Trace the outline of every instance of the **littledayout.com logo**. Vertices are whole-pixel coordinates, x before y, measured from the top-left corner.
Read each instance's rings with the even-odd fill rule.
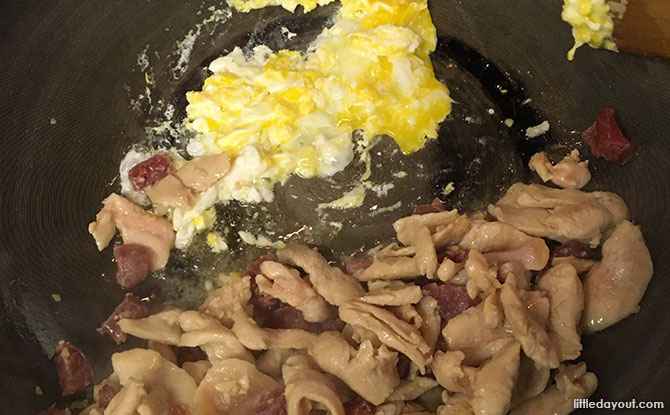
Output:
[[[629,401],[606,401],[602,399],[598,400],[592,400],[585,398],[581,398],[577,399],[574,399],[574,409],[608,409],[612,410],[623,409],[664,409],[664,402],[656,401],[637,401],[633,399]]]

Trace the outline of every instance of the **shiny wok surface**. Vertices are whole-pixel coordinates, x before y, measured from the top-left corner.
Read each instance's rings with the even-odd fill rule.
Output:
[[[301,47],[306,40],[287,41],[281,34],[281,25],[309,38],[319,32],[334,8],[324,8],[305,18],[270,8],[204,24],[189,56],[179,65],[188,32],[212,15],[209,6],[221,7],[220,2],[146,1],[106,2],[7,0],[0,4],[0,365],[0,413],[34,414],[58,399],[55,373],[49,359],[59,338],[70,339],[91,358],[98,382],[110,372],[109,355],[118,348],[94,331],[124,295],[115,282],[110,249],[99,254],[85,229],[105,196],[118,188],[114,180],[119,161],[132,144],[145,139],[145,129],[159,121],[167,103],[173,103],[178,117],[184,114],[184,92],[199,87],[205,74],[202,67],[225,50],[262,41],[273,47]],[[591,124],[599,108],[614,107],[621,126],[630,139],[642,145],[639,155],[624,167],[592,159],[594,178],[587,190],[606,189],[620,193],[629,204],[635,222],[641,225],[657,270],[638,314],[596,336],[584,338],[584,358],[601,382],[594,398],[613,400],[664,400],[670,405],[667,387],[670,377],[667,291],[670,287],[665,271],[670,265],[666,207],[670,203],[667,182],[670,171],[670,122],[667,106],[670,102],[670,63],[583,49],[571,64],[564,57],[571,44],[569,29],[559,18],[560,2],[482,0],[430,2],[441,43],[433,57],[438,77],[446,82],[458,104],[440,132],[440,139],[410,157],[380,157],[383,166],[373,171],[373,179],[385,181],[389,166],[401,166],[417,179],[397,185],[385,201],[369,199],[361,210],[332,215],[346,226],[336,237],[320,229],[315,204],[339,196],[361,169],[355,165],[330,181],[293,179],[277,192],[277,201],[267,208],[280,232],[289,233],[307,225],[313,228],[303,239],[323,248],[335,259],[390,236],[390,223],[420,200],[429,200],[452,180],[457,190],[443,199],[448,205],[470,209],[487,205],[515,180],[532,178],[524,164],[534,149],[545,147],[558,152],[579,142],[579,132]],[[235,251],[221,257],[198,251],[174,256],[169,268],[135,289],[137,295],[152,295],[156,308],[163,302],[193,304],[202,293],[202,280],[211,274],[238,266],[256,255],[258,250]],[[230,205],[222,215],[226,223],[253,224],[247,207]],[[530,141],[523,138],[522,129],[546,119],[553,125],[549,136]],[[155,78],[150,103],[140,97],[147,86],[139,56],[145,50]],[[401,209],[372,219],[361,214],[375,202],[389,204],[402,200]],[[387,139],[374,149],[388,155],[394,147]],[[505,118],[516,119],[512,130],[502,126]],[[36,384],[44,390],[44,396],[35,395]],[[53,302],[53,293],[61,294],[62,302]],[[170,138],[157,135],[154,143]],[[129,341],[124,347],[140,344]]]

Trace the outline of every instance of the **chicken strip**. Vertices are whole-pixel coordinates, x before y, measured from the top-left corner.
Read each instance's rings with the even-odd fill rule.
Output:
[[[329,306],[322,296],[320,295],[302,278],[297,270],[291,269],[280,263],[272,261],[264,261],[260,266],[262,274],[255,277],[256,282],[260,291],[280,300],[296,308],[301,311],[306,321],[311,322],[320,322],[326,320],[330,315],[330,311]]]
[[[94,237],[98,249],[102,250],[107,246],[118,229],[121,234],[124,244],[144,246],[151,249],[153,253],[150,264],[152,271],[164,268],[167,263],[171,249],[175,240],[175,235],[170,223],[163,218],[146,211],[122,196],[113,193],[103,201],[103,207],[97,215],[96,220],[89,225],[89,233]]]
[[[277,256],[281,262],[302,268],[308,275],[309,280],[318,293],[330,304],[339,305],[354,298],[363,296],[365,292],[356,279],[346,274],[337,267],[330,266],[324,257],[317,251],[302,245],[291,244],[277,252]]]
[[[579,150],[575,149],[556,165],[552,165],[545,152],[539,152],[532,156],[529,162],[529,166],[532,170],[537,172],[543,182],[551,181],[553,183],[562,188],[576,189],[580,189],[586,185],[591,179],[591,175],[588,166],[588,161],[580,161],[580,155]]]
[[[653,264],[649,252],[639,228],[628,221],[623,221],[602,246],[602,260],[592,268],[583,279],[584,299],[584,311],[582,315],[581,326],[584,333],[592,333],[609,327],[639,310],[639,305],[653,274]]]

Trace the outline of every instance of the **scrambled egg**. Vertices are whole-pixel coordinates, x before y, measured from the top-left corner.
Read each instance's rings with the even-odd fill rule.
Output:
[[[187,112],[190,125],[198,134],[186,147],[193,156],[228,151],[234,160],[231,172],[219,185],[219,200],[235,199],[253,202],[272,199],[272,186],[293,174],[308,178],[320,174],[331,175],[347,166],[353,158],[352,133],[357,130],[367,142],[380,133],[390,135],[406,154],[422,147],[427,138],[436,138],[438,125],[451,110],[449,90],[435,78],[428,55],[436,46],[436,33],[425,0],[343,0],[333,26],[324,30],[305,53],[287,50],[273,51],[260,44],[247,56],[238,48],[212,62],[208,68],[214,73],[205,82],[201,91],[189,92]],[[269,5],[281,5],[290,10],[300,3],[306,10],[331,1],[231,0],[230,4],[244,11]]]
[[[617,49],[612,37],[614,23],[610,15],[610,7],[606,0],[564,0],[563,10],[561,15],[562,19],[573,27],[572,32],[575,42],[574,46],[568,53],[568,60],[573,60],[576,49],[587,43],[591,48],[598,48],[602,47],[609,50],[616,51]]]
[[[228,4],[232,7],[245,12],[256,9],[272,6],[280,6],[293,13],[298,5],[302,6],[305,14],[318,6],[327,5],[335,0],[228,0]]]

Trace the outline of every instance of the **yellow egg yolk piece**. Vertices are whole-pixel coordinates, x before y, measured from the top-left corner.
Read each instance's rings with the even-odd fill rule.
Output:
[[[352,133],[359,131],[364,141],[384,133],[393,138],[404,153],[416,151],[429,139],[436,138],[439,123],[449,114],[451,107],[448,89],[435,78],[429,54],[436,46],[436,33],[425,0],[343,0],[332,26],[325,29],[304,53],[287,50],[273,51],[261,44],[247,54],[238,48],[212,62],[208,68],[214,73],[205,80],[202,90],[187,93],[187,113],[189,125],[198,133],[187,149],[193,155],[214,154],[226,151],[234,158],[254,160],[258,180],[271,183],[282,181],[292,174],[308,177],[340,171],[353,159]],[[304,1],[263,1],[229,2],[243,10],[268,5],[282,5],[290,10],[298,3],[308,8],[321,3]]]
[[[604,48],[609,50],[616,51],[617,49],[612,37],[614,24],[610,12],[610,7],[606,0],[564,0],[563,10],[561,16],[563,20],[572,26],[572,32],[575,43],[568,53],[568,60],[572,61],[576,50],[583,45],[587,44],[593,48]]]

